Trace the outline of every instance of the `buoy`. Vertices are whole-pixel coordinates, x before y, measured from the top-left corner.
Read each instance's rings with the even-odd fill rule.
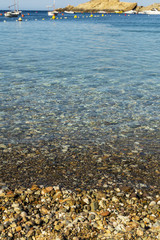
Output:
[[[104,14],[102,14],[102,17],[104,17]]]
[[[64,15],[62,12],[62,17]]]
[[[55,15],[53,15],[52,18],[53,20],[56,19]]]
[[[93,17],[92,13],[90,16],[91,17]]]
[[[23,17],[24,17],[24,14],[20,15]]]
[[[30,15],[29,12],[28,15]]]
[[[22,21],[22,19],[23,18],[19,17],[18,21]]]
[[[44,18],[41,20],[46,20]]]
[[[77,15],[75,15],[74,18],[77,18]]]
[[[0,17],[1,16],[4,14],[0,13]]]

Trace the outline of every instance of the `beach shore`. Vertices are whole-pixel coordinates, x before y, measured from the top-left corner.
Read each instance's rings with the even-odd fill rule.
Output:
[[[1,234],[1,239],[111,239],[160,239],[160,222],[159,167],[158,154],[147,154],[129,149],[123,149],[115,150],[107,145],[95,146],[90,146],[71,144],[66,144],[60,145],[55,142],[41,142],[37,145],[25,144],[14,145],[10,144],[7,145],[1,144],[0,157],[1,155],[1,185],[0,196],[1,222],[0,226]]]

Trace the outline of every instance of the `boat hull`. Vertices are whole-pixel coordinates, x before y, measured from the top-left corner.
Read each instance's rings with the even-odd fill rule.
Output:
[[[160,15],[160,11],[154,11],[150,10],[152,11],[146,11],[145,14],[152,15]]]
[[[18,17],[20,13],[18,12],[8,12],[4,13],[5,18],[6,17],[11,17],[9,18],[14,17]]]
[[[59,13],[56,11],[49,11],[48,14],[48,16],[54,16],[55,14],[55,16]]]

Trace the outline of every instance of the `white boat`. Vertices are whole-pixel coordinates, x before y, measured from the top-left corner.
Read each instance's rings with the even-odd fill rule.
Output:
[[[57,10],[56,12],[55,9],[55,0],[54,1],[53,6],[48,6],[48,16],[53,16],[58,14]],[[49,8],[53,8],[53,10],[49,11]]]
[[[153,8],[153,9],[145,11],[145,14],[152,15],[160,15],[160,11],[159,11],[155,8]]]
[[[19,12],[18,14],[15,10],[15,12],[13,11],[7,11],[9,12],[5,12],[4,15],[6,17],[18,17],[19,16]]]
[[[133,10],[128,11],[124,12],[126,14],[137,14],[137,11]]]
[[[107,12],[105,11],[98,11],[97,13],[101,14],[105,14]]]
[[[76,12],[70,11],[64,11],[64,13],[70,14],[74,14]]]
[[[138,14],[146,14],[143,10],[142,12],[138,12]]]
[[[58,15],[57,14],[59,13],[56,11],[48,11],[48,16]]]
[[[17,5],[15,0],[14,0],[14,5],[9,6],[8,9],[9,7],[9,11],[4,13],[4,16],[7,17],[17,17],[23,12],[18,10],[19,8],[19,1],[17,0]],[[14,6],[14,11],[10,11],[10,8],[13,7]],[[16,8],[16,4],[17,6],[17,11]]]

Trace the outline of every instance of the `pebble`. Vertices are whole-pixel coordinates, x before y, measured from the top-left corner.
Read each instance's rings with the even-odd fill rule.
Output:
[[[6,149],[8,147],[6,145],[2,144],[0,144],[0,148],[2,149]]]
[[[141,229],[137,229],[137,232],[136,232],[138,236],[143,236],[143,231]]]
[[[155,201],[151,201],[149,205],[150,206],[152,207],[156,205],[156,202]]]
[[[137,190],[122,188],[110,190],[108,189],[101,191],[94,189],[86,190],[78,189],[74,191],[69,189],[60,188],[59,186],[48,186],[48,187],[33,185],[30,189],[21,188],[11,191],[8,189],[2,190],[4,194],[0,196],[0,208],[1,212],[0,219],[0,239],[20,239],[24,240],[29,239],[82,239],[82,235],[87,239],[132,239],[133,236],[136,239],[159,239],[160,233],[159,208],[154,208],[154,206],[158,206],[156,198],[152,197],[152,202],[150,196],[142,192],[141,198],[137,198],[128,205],[128,195],[132,194],[136,196]],[[121,194],[117,199],[117,192],[122,193],[127,192],[127,194]]]

